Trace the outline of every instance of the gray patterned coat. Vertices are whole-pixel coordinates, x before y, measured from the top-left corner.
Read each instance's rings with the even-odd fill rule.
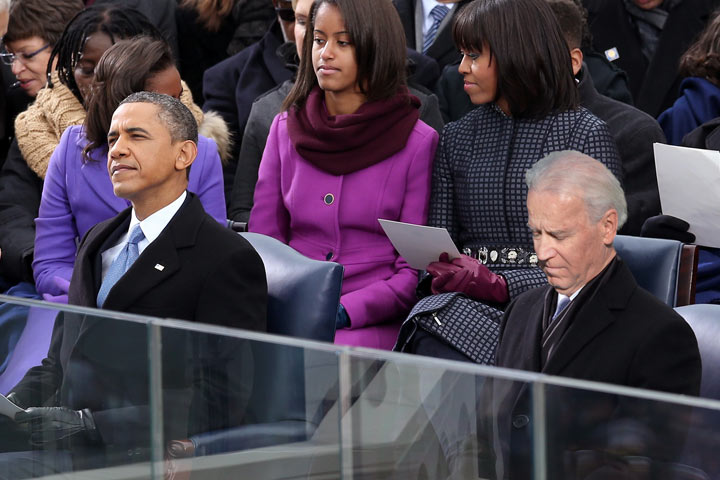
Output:
[[[605,124],[584,108],[551,115],[538,120],[512,118],[506,115],[494,104],[480,105],[458,121],[447,124],[440,139],[433,170],[429,220],[429,225],[447,228],[459,249],[487,247],[520,247],[532,250],[532,237],[527,225],[528,215],[526,205],[527,186],[524,181],[525,172],[536,162],[553,151],[578,150],[602,162],[620,179],[621,166],[615,143]],[[506,278],[511,300],[522,292],[546,284],[546,277],[540,269],[526,263],[522,265],[497,264],[489,265],[490,269]],[[475,308],[497,322],[501,321],[502,311],[478,303]]]

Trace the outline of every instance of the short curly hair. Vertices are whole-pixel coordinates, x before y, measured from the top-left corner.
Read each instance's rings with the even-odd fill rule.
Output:
[[[4,43],[27,39],[35,36],[39,37],[52,46],[57,43],[67,23],[79,12],[84,8],[83,0],[13,0],[10,7],[8,30],[3,39]]]

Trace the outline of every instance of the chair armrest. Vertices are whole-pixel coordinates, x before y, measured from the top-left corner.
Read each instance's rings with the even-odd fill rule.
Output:
[[[236,232],[247,232],[247,222],[240,222],[231,220],[227,220],[227,227],[232,230]]]

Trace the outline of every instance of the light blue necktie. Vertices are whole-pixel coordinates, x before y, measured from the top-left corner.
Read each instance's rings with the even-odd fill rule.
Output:
[[[570,298],[568,297],[564,297],[560,298],[557,305],[556,310],[551,320],[555,320],[563,311],[568,305],[570,302]]]
[[[102,307],[109,292],[112,288],[138,258],[139,254],[138,243],[145,237],[138,223],[131,231],[127,242],[108,270],[102,283],[97,298],[97,304],[98,308]]]
[[[424,39],[423,46],[423,53],[427,53],[428,50],[434,41],[441,23],[447,14],[450,10],[447,6],[441,5],[436,5],[430,12],[430,16],[434,19],[433,23],[430,28],[427,32]]]

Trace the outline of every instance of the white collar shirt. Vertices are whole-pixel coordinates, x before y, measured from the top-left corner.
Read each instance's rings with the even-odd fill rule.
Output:
[[[108,270],[117,256],[119,255],[128,239],[130,233],[135,226],[139,224],[144,236],[144,237],[138,244],[138,250],[140,255],[148,245],[158,238],[158,237],[173,217],[178,211],[187,197],[187,192],[183,191],[181,195],[175,200],[166,206],[155,212],[142,221],[139,221],[133,208],[130,218],[130,223],[127,231],[113,247],[107,249],[101,254],[102,262],[102,277],[104,278]]]

